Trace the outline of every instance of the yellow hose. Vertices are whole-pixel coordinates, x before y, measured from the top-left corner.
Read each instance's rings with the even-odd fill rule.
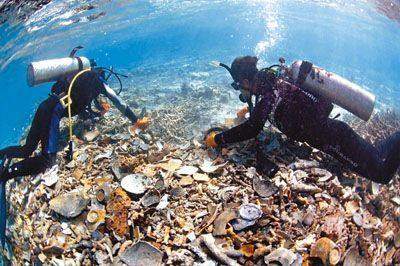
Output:
[[[68,105],[68,111],[69,129],[69,137],[70,141],[72,141],[73,135],[72,115],[71,107],[72,101],[71,96],[72,88],[77,78],[81,75],[86,72],[91,71],[91,69],[86,69],[79,72],[79,73],[75,75],[70,84],[68,90],[67,96],[68,102],[67,107]]]

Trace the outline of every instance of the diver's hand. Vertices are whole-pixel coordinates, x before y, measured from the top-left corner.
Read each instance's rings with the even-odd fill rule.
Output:
[[[244,119],[246,115],[249,111],[248,107],[247,106],[241,109],[237,112],[237,118],[242,119]]]
[[[218,145],[215,140],[215,135],[216,137],[217,133],[218,132],[212,131],[206,136],[205,141],[205,143],[207,147],[214,148],[218,147]]]
[[[137,120],[137,121],[134,126],[134,127],[138,128],[142,130],[146,130],[144,129],[148,128],[149,124],[151,123],[151,119],[150,118],[145,116],[145,117],[142,118]]]

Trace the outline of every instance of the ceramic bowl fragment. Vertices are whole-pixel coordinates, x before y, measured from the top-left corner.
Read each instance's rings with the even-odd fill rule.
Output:
[[[259,177],[255,176],[254,175],[253,182],[253,188],[256,192],[256,193],[262,197],[268,198],[269,197],[277,193],[279,189],[278,188],[278,187],[269,180],[261,180]]]
[[[158,249],[152,245],[144,241],[140,241],[132,246],[126,249],[124,253],[120,255],[121,260],[129,266],[150,266],[148,265],[155,266],[162,265],[163,253]]]
[[[184,166],[180,168],[176,173],[176,174],[181,175],[192,175],[198,172],[199,169],[197,167],[193,166]]]
[[[146,192],[147,188],[147,187],[150,183],[150,180],[145,175],[139,174],[132,174],[125,176],[121,181],[121,185],[124,190],[135,195],[140,195]]]
[[[297,255],[293,252],[285,248],[278,248],[269,254],[264,257],[264,261],[266,265],[270,265],[273,263],[279,262],[281,264],[279,265],[296,266],[300,266],[302,263],[302,257]]]
[[[161,199],[160,198],[160,194],[157,190],[153,189],[148,191],[144,194],[144,195],[141,200],[141,204],[146,208],[159,203]]]
[[[249,204],[242,204],[239,208],[239,214],[241,218],[247,220],[252,221],[261,218],[262,214],[263,214],[260,206],[257,205],[252,203],[247,203]]]

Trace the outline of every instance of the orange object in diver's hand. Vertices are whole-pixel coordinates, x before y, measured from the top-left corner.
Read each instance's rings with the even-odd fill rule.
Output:
[[[217,133],[214,131],[211,132],[207,135],[205,139],[205,143],[207,147],[214,148],[218,147],[218,145],[215,140],[215,137]]]
[[[100,103],[101,107],[102,107],[101,114],[103,116],[111,109],[111,105],[108,102],[104,101]]]
[[[148,127],[151,122],[151,118],[145,116],[145,117],[142,118],[137,120],[137,121],[134,126],[134,127],[138,128],[142,130],[144,130]]]
[[[244,119],[246,115],[249,111],[248,107],[247,106],[241,109],[237,112],[237,118],[242,119]]]

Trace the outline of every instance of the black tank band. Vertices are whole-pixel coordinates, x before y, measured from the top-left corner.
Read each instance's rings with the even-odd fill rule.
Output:
[[[310,72],[312,69],[313,64],[307,61],[302,61],[302,63],[300,67],[299,73],[296,84],[297,86],[301,87],[302,85],[305,81],[307,76]]]
[[[83,70],[83,63],[80,57],[74,57],[78,60],[79,70],[79,71]]]

